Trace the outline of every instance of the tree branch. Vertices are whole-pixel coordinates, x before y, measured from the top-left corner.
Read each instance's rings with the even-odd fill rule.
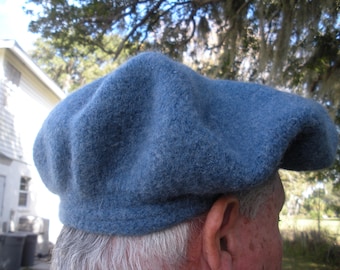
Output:
[[[146,23],[146,22],[151,14],[153,14],[161,5],[164,1],[165,0],[161,0],[148,12],[140,22],[135,25],[134,26],[127,35],[120,43],[116,51],[115,52],[115,58],[117,58],[119,56],[123,49],[125,44],[131,36],[135,33],[138,28],[139,27]]]

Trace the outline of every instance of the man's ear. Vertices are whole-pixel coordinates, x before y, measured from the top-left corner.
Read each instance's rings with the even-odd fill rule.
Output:
[[[237,197],[233,196],[222,196],[213,204],[207,215],[202,234],[202,245],[203,257],[210,269],[215,270],[223,268],[224,269],[232,269],[232,257],[228,248],[228,235],[233,229],[237,221],[240,216],[239,211],[239,201]]]

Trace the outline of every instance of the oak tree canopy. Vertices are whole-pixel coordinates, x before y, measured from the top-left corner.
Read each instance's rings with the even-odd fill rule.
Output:
[[[27,13],[32,15],[32,20],[29,26],[30,31],[42,35],[32,56],[59,83],[67,82],[64,77],[73,73],[73,85],[77,87],[101,72],[94,71],[93,66],[103,70],[114,67],[113,61],[119,62],[126,57],[145,50],[158,50],[190,65],[199,72],[214,78],[223,78],[259,82],[282,89],[288,89],[299,94],[316,99],[324,104],[339,126],[340,120],[340,0],[169,0],[27,0],[25,8]],[[335,167],[319,176],[330,178],[337,182],[340,188],[340,159],[338,156]]]
[[[43,38],[53,38],[55,47],[67,52],[77,44],[84,45],[93,50],[99,49],[117,59],[123,49],[137,43],[134,50],[156,49],[182,60],[184,51],[197,70],[214,77],[258,81],[278,87],[288,87],[311,94],[318,94],[333,101],[339,100],[339,75],[340,59],[339,52],[340,36],[339,16],[340,0],[264,0],[154,0],[27,0],[26,12],[33,15],[29,28],[32,32],[41,34]],[[114,48],[107,43],[105,35],[116,34],[121,37],[120,43]]]

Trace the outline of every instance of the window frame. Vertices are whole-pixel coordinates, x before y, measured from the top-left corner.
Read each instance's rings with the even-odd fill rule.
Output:
[[[29,206],[29,200],[30,186],[30,182],[31,178],[26,176],[21,176],[20,181],[19,187],[18,202],[18,207],[24,208],[28,208]]]

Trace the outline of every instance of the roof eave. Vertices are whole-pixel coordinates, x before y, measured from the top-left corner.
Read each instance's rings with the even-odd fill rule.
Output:
[[[30,70],[49,88],[58,98],[63,99],[66,97],[66,93],[61,90],[59,86],[42,71],[30,58],[18,44],[16,41],[12,40],[0,40],[0,48],[6,48],[12,51]]]

